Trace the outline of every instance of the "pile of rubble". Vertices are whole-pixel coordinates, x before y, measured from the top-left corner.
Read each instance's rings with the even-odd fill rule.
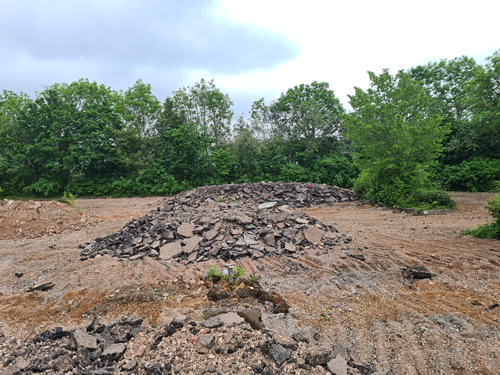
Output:
[[[36,201],[30,200],[26,201],[0,200],[0,226],[2,229],[0,232],[0,239],[11,239],[34,238],[46,235],[53,235],[72,230],[77,230],[85,227],[89,225],[94,225],[99,221],[95,216],[83,214],[76,209],[66,204],[55,201]]]
[[[355,363],[348,349],[338,345],[326,344],[321,340],[321,335],[306,329],[298,330],[291,336],[280,330],[268,329],[263,326],[261,312],[257,310],[229,311],[225,310],[206,310],[204,320],[198,321],[192,320],[183,315],[178,316],[169,323],[156,327],[146,326],[141,319],[123,318],[109,325],[100,324],[98,317],[86,328],[67,331],[58,327],[42,332],[29,341],[21,342],[14,339],[9,340],[0,334],[0,351],[2,358],[0,365],[3,374],[39,373],[64,374],[101,374],[124,373],[153,375],[160,374],[228,374],[311,374],[386,374],[367,364]],[[284,314],[280,314],[273,319],[284,320]]]
[[[278,206],[284,205],[299,208],[323,205],[330,205],[337,202],[354,201],[356,197],[353,190],[323,184],[301,183],[289,183],[261,182],[258,183],[231,184],[199,187],[165,199],[164,204],[166,209],[174,209],[180,207],[185,210],[189,208],[197,208],[208,202],[213,201],[221,203],[233,204],[246,203],[255,205],[267,202],[277,202]]]
[[[238,189],[238,185],[226,185],[196,189],[165,200],[165,206],[145,216],[131,221],[120,231],[102,238],[97,238],[95,242],[82,244],[81,260],[109,254],[115,257],[133,260],[148,256],[165,260],[174,259],[186,264],[214,259],[233,260],[243,257],[257,259],[266,256],[285,256],[297,258],[309,251],[325,253],[331,251],[335,246],[349,242],[351,238],[340,233],[333,227],[326,225],[288,205],[283,205],[293,194],[307,192],[302,200],[309,205],[324,203],[338,198],[332,195],[335,189],[326,185],[280,184],[245,184]],[[340,199],[352,199],[352,193],[344,194],[344,189],[339,189]],[[221,192],[222,201],[216,201],[209,197],[216,192]],[[239,197],[246,202],[235,199],[229,203],[223,202],[230,196],[232,200],[240,189]],[[208,191],[212,192],[203,202],[201,196]],[[269,199],[259,204],[265,197]],[[270,189],[274,185],[276,189]]]

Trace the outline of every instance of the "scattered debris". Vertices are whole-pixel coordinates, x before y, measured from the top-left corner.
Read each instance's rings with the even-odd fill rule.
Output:
[[[49,235],[55,235],[66,231],[77,230],[91,225],[95,225],[99,220],[95,216],[84,214],[66,204],[55,201],[36,201],[30,200],[26,201],[0,200],[0,221],[2,229],[0,232],[0,240],[10,239],[34,238]]]
[[[434,275],[428,271],[426,267],[424,266],[408,266],[404,268],[403,267],[402,272],[404,277],[408,279],[425,279],[432,278]]]
[[[41,284],[37,286],[27,289],[27,292],[40,291],[45,291],[49,290],[53,288],[55,284],[51,282],[49,282],[47,283]]]

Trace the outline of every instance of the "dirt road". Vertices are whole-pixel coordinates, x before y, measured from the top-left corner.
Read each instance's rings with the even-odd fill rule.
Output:
[[[243,268],[259,277],[263,286],[282,295],[292,307],[291,314],[300,326],[308,326],[321,333],[323,341],[351,348],[353,358],[362,363],[373,363],[379,368],[392,370],[394,374],[497,374],[500,367],[499,303],[500,299],[500,245],[498,241],[477,239],[460,235],[462,231],[493,220],[484,207],[489,194],[456,192],[457,210],[443,215],[414,216],[352,202],[337,204],[330,208],[306,209],[307,213],[353,238],[331,253],[324,254],[321,249],[297,260],[273,258],[242,262]],[[79,244],[116,231],[131,219],[145,214],[159,205],[161,198],[135,198],[131,199],[99,199],[77,200],[74,205],[83,213],[95,215],[101,221],[80,230],[32,239],[0,240],[0,331],[7,336],[26,337],[55,326],[81,326],[97,315],[112,319],[128,313],[145,318],[153,325],[177,314],[200,315],[205,307],[214,305],[206,297],[206,289],[196,281],[198,276],[207,274],[208,264],[201,263],[185,268],[151,259],[122,262],[107,256],[83,262],[79,260]],[[401,270],[407,266],[424,266],[434,275],[432,279],[412,280],[403,277]],[[42,292],[26,293],[27,288],[50,282],[54,284],[52,289]]]

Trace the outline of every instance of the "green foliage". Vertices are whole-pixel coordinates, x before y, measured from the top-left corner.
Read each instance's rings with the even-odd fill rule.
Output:
[[[236,271],[234,275],[234,279],[237,280],[241,279],[241,278],[246,271],[239,265],[236,266]]]
[[[309,172],[303,167],[297,164],[293,163],[287,163],[281,167],[281,170],[278,178],[280,181],[293,182],[306,182],[311,181],[311,177]]]
[[[458,165],[447,165],[441,173],[441,177],[443,181],[443,186],[446,190],[455,191],[470,191],[474,192],[481,191],[495,191],[500,180],[500,159],[478,158],[469,159],[464,161]]]
[[[223,277],[223,273],[221,269],[220,269],[218,265],[212,265],[214,266],[210,266],[208,270],[208,275],[209,277],[213,276],[217,276],[222,278]]]
[[[490,213],[496,220],[492,223],[470,230],[464,232],[463,234],[470,235],[480,238],[487,238],[500,239],[500,195],[499,195],[488,200],[486,208],[490,211]]]
[[[437,190],[433,189],[419,189],[411,194],[403,203],[403,207],[410,207],[425,210],[431,209],[454,208],[456,207],[456,202],[452,199],[450,195],[444,191]]]
[[[76,199],[76,195],[75,195],[70,192],[64,191],[63,197],[59,199],[60,202],[65,203],[72,207],[74,206],[74,203]]]
[[[426,170],[432,161],[436,159],[442,150],[442,141],[449,131],[447,126],[441,124],[442,117],[431,113],[432,98],[422,85],[412,79],[408,74],[401,71],[395,76],[391,76],[387,69],[379,77],[369,71],[371,87],[367,92],[356,87],[356,94],[349,99],[354,111],[345,117],[346,136],[352,141],[354,150],[354,160],[361,170],[361,174],[354,187],[362,197],[389,205],[400,205],[416,190],[430,186],[429,176]]]
[[[339,154],[332,154],[324,158],[319,161],[319,181],[326,184],[334,186],[334,185],[347,188],[352,188],[356,179],[359,174],[359,170],[350,158]]]

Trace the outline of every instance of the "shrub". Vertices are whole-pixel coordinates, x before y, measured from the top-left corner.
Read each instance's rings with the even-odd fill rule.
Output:
[[[470,230],[464,232],[463,234],[470,235],[480,238],[487,238],[500,239],[500,194],[499,196],[494,197],[487,201],[487,205],[486,207],[490,212],[490,213],[496,220],[495,222]]]
[[[500,160],[496,159],[482,158],[474,158],[474,159],[463,161],[460,165],[450,166],[445,166],[443,174],[443,182],[445,190],[458,191],[469,191],[473,192],[484,191],[495,191],[498,187],[500,179]]]
[[[426,209],[445,208],[456,208],[456,202],[452,199],[450,195],[444,191],[436,190],[420,189],[413,193],[409,200],[414,206],[414,207]]]

